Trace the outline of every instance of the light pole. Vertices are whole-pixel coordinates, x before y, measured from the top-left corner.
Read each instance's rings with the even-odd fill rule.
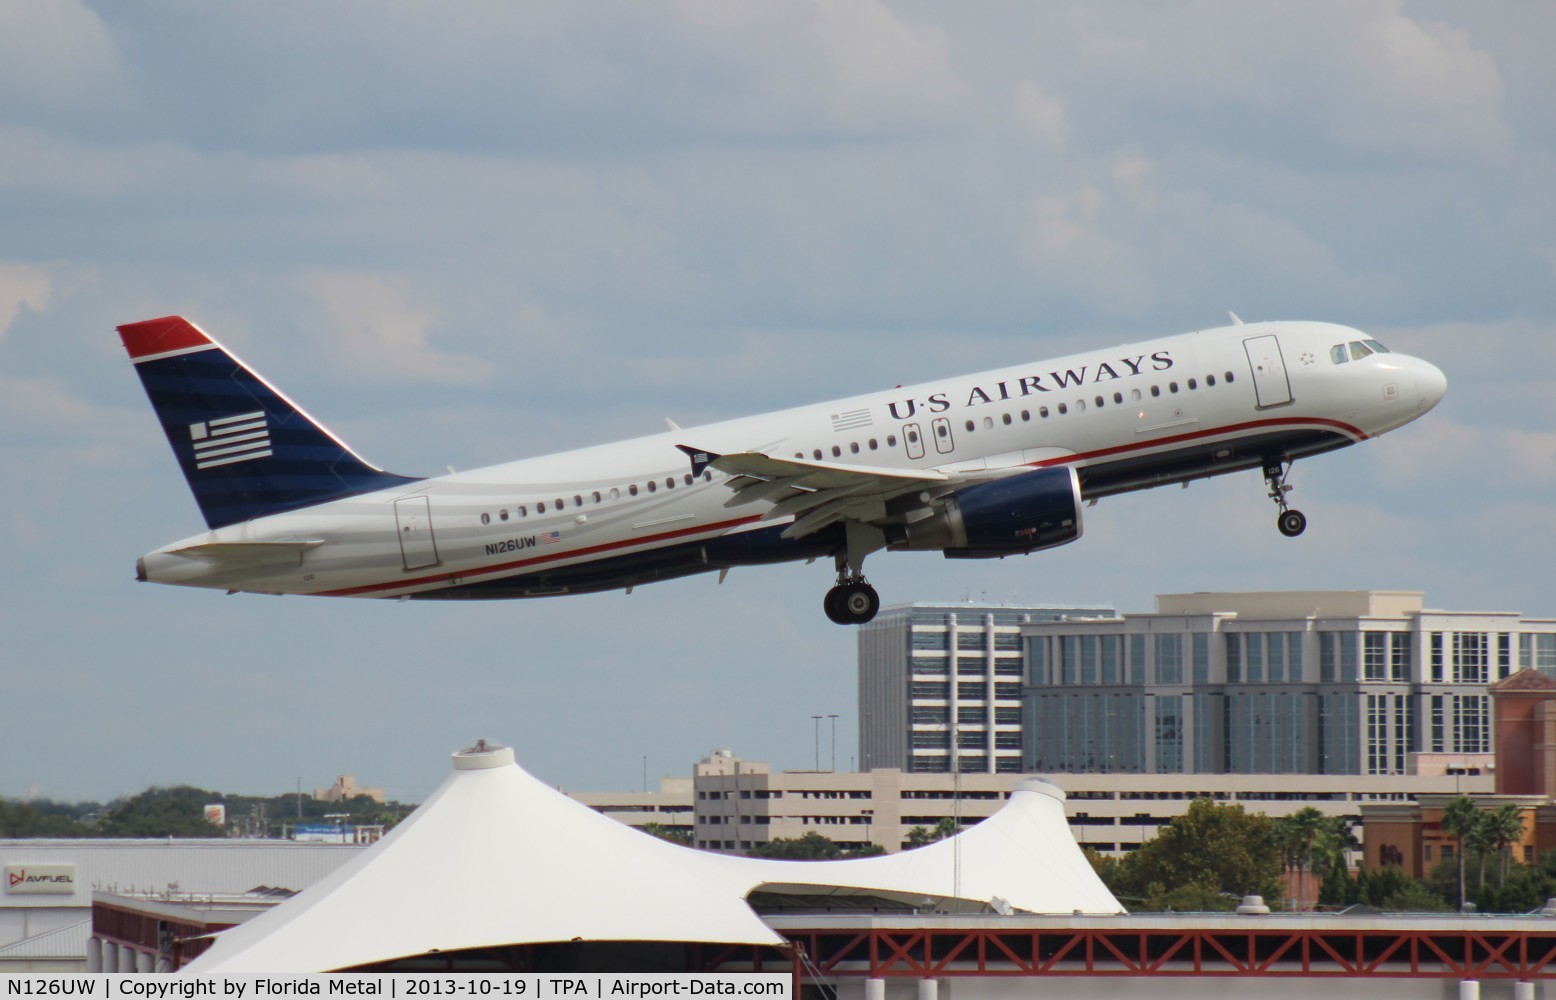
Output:
[[[834,713],[827,716],[831,721],[831,742],[830,771],[835,773],[836,763],[836,721],[840,715]]]
[[[814,731],[814,751],[815,757],[814,770],[819,772],[819,722],[823,715],[818,714],[812,716]]]

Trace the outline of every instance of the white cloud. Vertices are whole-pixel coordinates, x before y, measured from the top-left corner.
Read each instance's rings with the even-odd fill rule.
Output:
[[[0,340],[4,337],[22,308],[26,308],[34,312],[42,312],[47,306],[51,292],[51,283],[48,273],[40,267],[24,262],[0,261]]]
[[[1024,78],[1017,86],[1013,112],[1016,122],[1036,137],[1054,147],[1063,146],[1067,133],[1064,102],[1046,93],[1037,83]]]
[[[484,382],[490,378],[490,370],[480,359],[435,350],[428,341],[436,320],[432,313],[411,306],[405,299],[404,282],[388,276],[356,271],[314,272],[305,283],[324,308],[329,342],[352,373],[376,379],[464,384]]]
[[[8,0],[0,5],[0,96],[0,104],[30,111],[40,108],[58,109],[101,96],[98,89],[119,70],[119,57],[102,18],[78,0]]]

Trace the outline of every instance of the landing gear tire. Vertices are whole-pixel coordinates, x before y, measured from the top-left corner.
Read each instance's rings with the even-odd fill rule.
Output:
[[[1288,507],[1286,497],[1294,488],[1285,481],[1289,470],[1289,463],[1281,460],[1269,460],[1264,463],[1263,475],[1269,490],[1268,495],[1278,508],[1277,528],[1283,536],[1294,538],[1302,534],[1306,527],[1307,519],[1301,512]]]
[[[824,599],[824,609],[830,621],[838,624],[847,625],[863,624],[873,619],[879,610],[880,600],[876,590],[868,583],[856,582],[835,586],[829,590]]]
[[[1279,531],[1286,537],[1296,537],[1302,534],[1306,526],[1306,517],[1302,512],[1292,509],[1282,510],[1278,517],[1277,523]]]

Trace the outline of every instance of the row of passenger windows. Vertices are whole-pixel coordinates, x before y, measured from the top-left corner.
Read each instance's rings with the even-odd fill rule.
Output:
[[[1181,390],[1194,391],[1201,387],[1200,380],[1190,377],[1181,385],[1176,380],[1167,382],[1167,394],[1178,394]],[[1098,410],[1108,405],[1109,396],[1097,394],[1092,401]],[[942,438],[949,436],[949,427],[943,422],[936,422],[935,432]],[[1053,412],[1045,405],[1037,408],[1036,414],[1039,419],[1049,419]],[[1137,388],[1129,391],[1130,402],[1141,402],[1144,397],[1141,390]],[[919,440],[918,432],[910,427],[905,433],[910,444],[917,444]],[[868,438],[864,446],[870,451],[879,450],[880,443],[877,438]],[[1125,395],[1116,391],[1110,395],[1113,405],[1124,405]],[[1068,403],[1061,402],[1054,407],[1058,415],[1066,415],[1071,411]],[[1149,389],[1149,395],[1154,398],[1163,396],[1163,386],[1154,384]],[[1034,411],[1023,409],[1018,412],[1021,422],[1031,422]],[[1088,405],[1086,399],[1077,399],[1074,404],[1075,412],[1084,412]],[[843,457],[843,445],[832,445],[830,451],[833,458]],[[986,429],[992,429],[995,424],[994,416],[984,416],[981,425]],[[999,419],[1006,426],[1013,425],[1015,417],[1007,411]],[[894,448],[898,442],[895,434],[888,434],[885,439],[886,448]],[[1205,377],[1203,385],[1207,388],[1217,385],[1217,376],[1213,374]],[[860,442],[848,442],[847,449],[852,454],[859,454],[861,450]],[[965,422],[965,429],[970,432],[977,430],[977,421],[968,418]],[[812,449],[812,459],[819,461],[824,459],[823,448]],[[1234,373],[1227,371],[1222,376],[1227,385],[1235,381]],[[796,459],[804,459],[804,453],[798,451],[793,454]]]
[[[570,501],[565,497],[557,497],[549,503],[543,499],[534,503],[534,513],[538,515],[547,513],[548,509],[563,511],[570,505],[577,508],[619,500],[624,494],[621,487],[613,487],[606,491],[592,491],[586,500],[585,494],[575,494]],[[512,518],[527,518],[531,512],[528,504],[520,504],[511,510],[507,508],[498,509],[496,516],[499,521],[506,521]],[[660,490],[660,480],[649,480],[641,487],[637,484],[630,484],[625,487],[625,496],[637,497],[642,489],[651,494]],[[677,477],[671,476],[662,480],[664,490],[673,490],[677,485]],[[685,473],[679,480],[686,486],[691,486],[696,481],[691,473]],[[486,525],[492,522],[492,514],[484,511],[480,516],[481,524]],[[705,471],[702,476],[703,481],[711,481],[712,473]]]

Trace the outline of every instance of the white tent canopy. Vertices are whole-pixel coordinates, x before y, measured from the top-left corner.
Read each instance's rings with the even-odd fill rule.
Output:
[[[777,945],[784,942],[745,902],[753,891],[870,893],[917,900],[954,898],[1033,912],[1116,913],[1122,909],[1092,870],[1071,835],[1063,814],[1063,793],[1043,780],[1024,780],[997,814],[952,838],[895,855],[845,861],[780,861],[716,855],[668,843],[609,819],[540,782],[515,764],[512,750],[483,743],[454,755],[454,772],[420,808],[362,856],[260,917],[220,935],[209,950],[185,968],[190,974],[322,972],[438,952],[508,945],[576,941],[655,941]]]

